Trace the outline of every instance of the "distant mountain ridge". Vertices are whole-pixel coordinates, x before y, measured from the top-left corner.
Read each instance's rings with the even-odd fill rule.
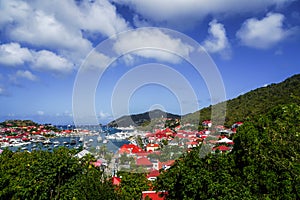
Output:
[[[217,106],[221,104],[226,103],[226,112],[225,125],[230,126],[237,121],[243,121],[250,117],[250,118],[267,112],[274,107],[278,105],[283,104],[295,103],[300,105],[300,74],[297,74],[279,83],[274,83],[267,86],[255,89],[237,97],[215,105],[213,106]],[[135,125],[139,126],[153,118],[158,118],[165,114],[167,118],[179,119],[181,118],[186,122],[198,124],[207,119],[211,119],[211,110],[212,106],[209,106],[193,113],[188,114],[183,116],[175,115],[170,113],[166,113],[160,110],[155,110],[148,112],[128,116],[124,116],[117,119],[109,123],[108,125],[113,126],[126,126]],[[132,125],[132,121],[134,122]]]
[[[158,109],[157,109],[150,111],[139,114],[136,114],[123,116],[117,119],[112,121],[113,122],[108,123],[108,126],[115,127],[122,127],[135,126],[139,126],[143,125],[143,124],[151,121],[151,119],[163,118],[180,119],[181,117],[180,115],[172,114],[173,113],[168,113]]]

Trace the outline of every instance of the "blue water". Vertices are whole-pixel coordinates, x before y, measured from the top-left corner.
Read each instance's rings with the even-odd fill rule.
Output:
[[[38,143],[32,142],[26,146],[18,147],[8,147],[10,150],[15,151],[28,151],[30,152],[34,150],[40,150],[51,151],[51,152],[56,148],[63,147],[63,146],[70,149],[77,148],[79,148],[84,144],[79,142],[79,137],[59,137],[57,138],[52,138],[49,140],[53,143],[52,144],[48,144],[46,145],[41,142],[36,142]],[[73,145],[69,144],[71,141],[71,139],[75,139],[76,143],[76,144]],[[57,147],[54,147],[55,144],[53,144],[54,141],[58,141],[60,142]],[[64,144],[64,142],[68,142],[68,144]],[[22,149],[25,148],[27,149]]]
[[[127,144],[130,143],[126,140],[117,141],[115,140],[107,140],[107,143],[103,143],[103,140],[105,140],[105,133],[99,135],[104,138],[100,141],[97,140],[99,134],[91,136],[83,136],[84,140],[83,142],[79,142],[80,137],[63,137],[51,138],[50,140],[52,144],[48,144],[46,145],[42,143],[33,143],[33,142],[25,146],[19,147],[7,147],[11,150],[15,152],[16,151],[28,151],[30,152],[34,150],[40,150],[53,152],[54,149],[61,147],[65,147],[71,149],[78,149],[83,146],[85,142],[90,140],[91,139],[93,140],[87,148],[87,150],[94,150],[94,152],[98,145],[99,147],[104,145],[106,146],[108,151],[115,153],[123,144]],[[75,139],[76,143],[77,144],[70,144],[71,140],[71,139]],[[55,141],[59,141],[59,142],[58,146],[54,146],[53,142]],[[69,144],[64,144],[64,142],[66,142]]]
[[[61,130],[72,130],[77,128],[78,129],[83,129],[92,131],[105,132],[111,134],[121,131],[117,129],[112,127],[96,125],[83,125],[79,126],[71,125],[55,125],[55,127]]]
[[[127,144],[130,143],[126,140],[107,140],[107,143],[103,143],[103,140],[105,140],[105,136],[111,134],[113,134],[120,131],[120,130],[113,128],[105,126],[84,126],[76,127],[73,125],[59,125],[55,126],[59,129],[64,130],[71,130],[77,128],[84,129],[92,131],[96,131],[100,134],[89,135],[83,137],[84,141],[83,142],[79,142],[80,137],[79,136],[73,137],[75,136],[69,137],[60,137],[52,138],[49,140],[53,143],[51,144],[44,145],[43,143],[31,143],[25,146],[21,147],[8,147],[10,150],[15,151],[28,151],[30,152],[34,150],[41,150],[48,151],[52,152],[55,148],[64,147],[71,149],[75,148],[77,149],[83,146],[85,142],[90,140],[91,139],[93,140],[87,148],[87,150],[93,150],[98,147],[96,146],[101,146],[105,145],[110,152],[116,152],[123,144]],[[70,144],[71,140],[71,139],[75,139],[76,143],[76,144],[72,145]],[[53,144],[54,141],[58,141],[59,143],[57,147],[54,147],[55,144]],[[102,140],[98,141],[98,136],[101,136]],[[64,142],[68,142],[68,144],[64,144]]]

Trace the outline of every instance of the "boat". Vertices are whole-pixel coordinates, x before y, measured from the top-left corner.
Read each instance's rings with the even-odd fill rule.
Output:
[[[71,139],[70,143],[71,145],[75,145],[76,144],[76,140],[75,139]]]
[[[44,141],[43,144],[51,144],[53,143],[49,140],[51,139],[48,139]]]
[[[111,140],[115,140],[116,138],[117,137],[113,134],[114,135],[109,135],[105,136],[106,139]]]
[[[59,141],[55,141],[54,140],[53,144],[57,145],[61,143]]]
[[[63,142],[64,145],[68,145],[70,143],[66,141]]]
[[[79,141],[80,143],[84,141],[84,138],[82,137],[80,137]]]
[[[25,146],[31,143],[29,142],[25,142],[13,141],[10,145],[10,147],[20,147]]]
[[[98,142],[101,142],[102,141],[102,137],[100,136],[98,136],[97,139]]]
[[[128,132],[120,132],[110,135],[105,136],[106,139],[111,140],[125,140],[133,136],[133,134]]]
[[[104,139],[106,140],[103,140],[104,145],[105,144],[108,143],[108,140]]]
[[[76,146],[73,148],[78,149],[82,146]]]
[[[127,127],[119,127],[116,129],[123,131],[121,132],[125,131],[129,132],[130,131],[134,131],[135,129],[135,127],[134,126],[131,126]]]
[[[22,147],[21,150],[28,150],[28,148],[26,147]]]
[[[1,144],[1,147],[4,148],[9,147],[11,145],[7,142],[5,142]]]
[[[55,148],[59,147],[59,145],[57,144],[55,144],[54,147]]]

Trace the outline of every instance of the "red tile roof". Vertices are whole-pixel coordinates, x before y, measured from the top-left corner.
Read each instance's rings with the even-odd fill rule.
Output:
[[[112,183],[113,185],[117,185],[118,186],[121,182],[121,178],[117,177],[112,177]]]
[[[214,147],[213,150],[215,150],[219,149],[221,151],[226,151],[231,150],[231,148],[223,145],[222,146]]]
[[[139,158],[136,160],[136,164],[139,166],[152,166],[153,165],[148,158],[144,157],[143,158]]]
[[[147,147],[159,147],[159,144],[151,144],[151,143],[146,146]]]
[[[162,200],[166,199],[164,197],[160,197],[160,194],[161,196],[164,192],[148,191],[143,191],[142,194],[142,200],[143,200],[147,199],[148,196],[148,199],[154,200]]]
[[[147,178],[154,177],[156,177],[160,175],[160,174],[159,170],[152,170],[147,176]]]

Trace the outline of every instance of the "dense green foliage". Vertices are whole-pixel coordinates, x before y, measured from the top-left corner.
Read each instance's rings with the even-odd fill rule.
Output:
[[[111,182],[104,178],[101,171],[89,164],[92,157],[84,157],[80,161],[71,154],[75,153],[65,148],[61,148],[52,153],[44,151],[33,151],[32,153],[22,152],[18,152],[14,153],[7,150],[3,151],[0,157],[0,199],[117,199],[117,197]]]
[[[139,114],[135,114],[127,116],[123,116],[109,123],[108,126],[115,127],[127,127],[132,125],[133,126],[142,126],[149,125],[150,122],[155,119],[161,119],[162,117],[166,118],[179,119],[181,118],[181,116],[169,113],[164,112],[160,110],[156,109],[157,110],[151,110],[151,111]]]
[[[259,116],[247,121],[239,128],[237,133],[234,138],[235,145],[231,153],[227,154],[210,154],[204,158],[201,158],[200,154],[202,150],[201,147],[195,149],[185,157],[177,161],[175,165],[158,177],[156,190],[167,190],[169,199],[300,199],[300,106],[294,104],[275,107],[272,111],[265,115]]]
[[[249,118],[255,117],[257,115],[261,114],[266,113],[276,106],[279,105],[291,103],[295,103],[300,104],[300,74],[291,77],[280,83],[276,84],[272,84],[265,87],[259,88],[233,99],[225,102],[227,107],[226,114],[225,125],[230,126],[237,121],[243,121]],[[196,124],[200,121],[200,123],[204,120],[211,119],[211,112],[212,106],[210,106],[194,113],[187,115],[183,117],[185,121]],[[218,106],[217,104],[213,106]]]
[[[32,121],[33,120],[7,120],[5,121],[0,123],[0,127],[8,128],[12,127],[16,127],[18,128],[23,127],[32,126],[36,127],[43,126],[43,129],[55,131],[53,132],[59,132],[59,129],[58,129],[54,126],[50,124],[45,124],[41,125],[37,123]],[[37,131],[37,128],[32,128],[31,131]]]
[[[5,121],[0,123],[0,126],[5,127],[16,127],[31,126],[38,126],[38,124],[30,120],[7,120]]]
[[[147,174],[141,173],[140,173],[120,172],[119,172],[118,176],[122,177],[122,179],[120,187],[117,191],[121,199],[129,200],[133,200],[140,199],[142,194],[142,191],[146,191],[149,190],[150,186],[150,181],[147,180],[146,175]]]
[[[300,106],[296,104],[290,104],[276,107],[266,114],[249,119],[238,130],[234,138],[234,147],[231,153],[226,154],[216,153],[203,157],[203,152],[209,149],[198,147],[178,159],[174,165],[166,171],[162,171],[155,184],[155,190],[168,190],[168,199],[300,199]],[[74,157],[75,151],[61,148],[53,152],[35,151],[31,153],[4,151],[0,155],[0,199],[140,199],[142,190],[148,190],[153,187],[143,173],[134,173],[122,172],[118,174],[122,179],[120,186],[113,186],[110,180],[105,177],[100,169],[93,167],[89,162],[94,159],[91,155],[80,159]]]

